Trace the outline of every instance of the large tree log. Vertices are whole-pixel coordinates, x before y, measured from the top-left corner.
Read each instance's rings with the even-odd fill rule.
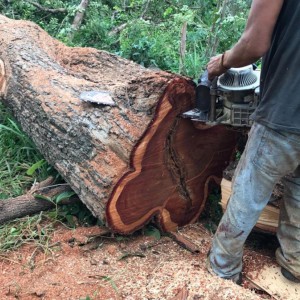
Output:
[[[190,120],[181,119],[181,113],[193,107],[195,92],[194,84],[191,80],[164,72],[155,72],[114,55],[90,48],[70,48],[53,39],[36,25],[30,22],[10,20],[0,15],[0,65],[1,69],[0,80],[1,98],[12,111],[24,130],[33,140],[46,159],[57,169],[95,216],[107,220],[110,227],[119,232],[128,233],[140,228],[154,216],[158,216],[158,222],[163,229],[170,230],[196,220],[203,209],[209,191],[210,181],[220,181],[222,172],[230,158],[236,143],[235,134],[224,127],[197,129]],[[80,100],[81,93],[93,90],[102,91],[102,95],[114,101],[116,106],[108,106],[85,103]]]

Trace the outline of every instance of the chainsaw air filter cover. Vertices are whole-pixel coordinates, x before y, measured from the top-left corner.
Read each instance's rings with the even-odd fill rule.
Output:
[[[240,68],[233,68],[229,69],[226,73],[219,77],[218,84],[219,87],[225,90],[236,91],[249,90],[254,89],[259,86],[260,82],[260,73],[259,71],[255,71],[254,72],[252,64],[248,66]]]

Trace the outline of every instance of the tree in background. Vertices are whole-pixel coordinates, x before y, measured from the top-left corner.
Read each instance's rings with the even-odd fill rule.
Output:
[[[109,51],[130,59],[147,67],[153,67],[174,72],[179,72],[192,77],[197,77],[211,55],[222,52],[233,44],[238,38],[243,29],[251,1],[241,0],[170,0],[166,1],[150,0],[104,0],[100,1],[74,0],[63,1],[59,0],[35,0],[31,1],[7,0],[0,0],[0,12],[8,17],[16,19],[27,19],[37,23],[51,35],[71,46],[93,47]],[[181,30],[186,23],[186,30]]]

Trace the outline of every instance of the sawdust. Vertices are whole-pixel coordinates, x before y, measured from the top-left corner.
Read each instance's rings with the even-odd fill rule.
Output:
[[[141,234],[130,237],[115,238],[96,229],[82,228],[71,230],[61,227],[57,229],[52,238],[52,246],[46,254],[34,245],[27,245],[20,250],[11,252],[6,256],[1,255],[0,292],[0,299],[19,299],[23,300],[32,299],[88,299],[118,299],[136,300],[149,299],[189,299],[193,300],[200,299],[262,299],[262,297],[247,289],[208,274],[205,267],[206,255],[211,243],[211,236],[200,223],[186,228],[180,232],[186,237],[193,241],[199,249],[199,254],[193,254],[182,248],[166,235],[159,240]],[[91,244],[87,241],[98,234],[104,235],[96,237]]]

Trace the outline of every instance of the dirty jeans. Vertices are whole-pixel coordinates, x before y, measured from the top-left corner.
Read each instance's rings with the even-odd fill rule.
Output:
[[[278,263],[287,268],[291,273],[300,278],[300,134],[276,131],[255,122],[250,131],[247,145],[238,165],[233,179],[232,194],[225,213],[214,237],[209,257],[210,266],[217,275],[224,278],[234,278],[242,269],[242,262],[243,248],[245,241],[258,219],[263,209],[267,205],[275,185],[283,176],[293,172],[293,175],[283,179],[284,187],[284,200],[281,208],[279,224],[277,235],[280,243],[280,247],[276,254]]]

